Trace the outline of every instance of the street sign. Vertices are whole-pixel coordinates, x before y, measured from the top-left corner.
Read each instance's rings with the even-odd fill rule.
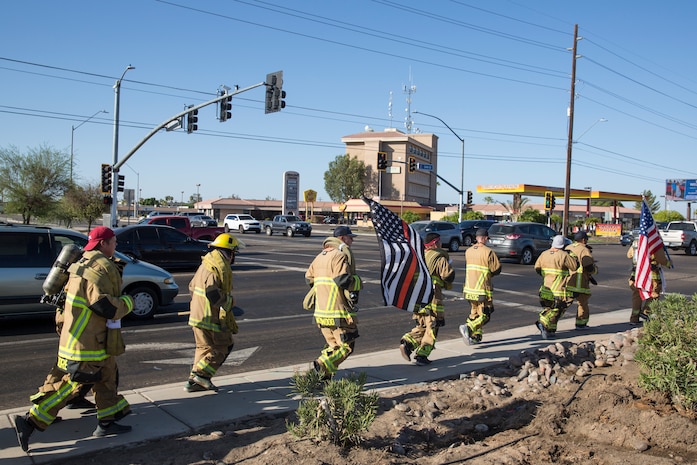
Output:
[[[386,171],[386,173],[394,174],[398,174],[401,173],[401,167],[397,166],[388,166],[385,171]]]
[[[428,171],[432,171],[433,169],[433,165],[431,164],[419,163],[418,162],[417,167],[419,170]]]

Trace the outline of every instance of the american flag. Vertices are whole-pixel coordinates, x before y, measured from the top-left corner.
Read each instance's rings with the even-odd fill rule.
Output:
[[[371,199],[362,199],[369,205],[376,234],[379,240],[382,266],[381,283],[385,304],[412,312],[417,305],[424,305],[431,301],[433,290],[430,275],[425,261],[423,241],[417,232],[394,213]]]
[[[640,232],[638,240],[638,247],[636,253],[636,262],[635,285],[639,291],[642,300],[650,299],[653,285],[652,281],[651,260],[651,256],[663,247],[663,242],[657,229],[651,213],[645,200],[643,200],[642,205],[640,221]]]

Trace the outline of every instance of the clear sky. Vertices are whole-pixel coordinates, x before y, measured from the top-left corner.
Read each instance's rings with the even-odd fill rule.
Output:
[[[640,194],[644,189],[663,195],[667,178],[696,179],[697,103],[693,45],[697,42],[697,1],[600,0],[572,1],[547,0],[319,1],[190,0],[56,1],[23,0],[3,5],[3,37],[0,54],[0,147],[16,146],[23,151],[44,145],[70,153],[72,139],[78,180],[98,183],[101,163],[111,163],[113,144],[114,83],[131,64],[121,86],[119,156],[124,155],[158,125],[189,105],[211,100],[221,85],[246,87],[263,82],[267,73],[283,70],[287,106],[281,113],[265,114],[263,86],[234,97],[231,120],[219,123],[214,104],[199,111],[199,130],[191,135],[182,130],[156,133],[122,168],[127,188],[140,188],[143,197],[187,199],[198,189],[204,200],[235,195],[248,199],[282,198],[282,172],[299,171],[301,190],[316,189],[319,200],[328,201],[323,178],[329,162],[345,152],[340,137],[365,131],[366,125],[378,131],[391,126],[408,133],[405,122],[412,121],[411,132],[437,133],[439,140],[439,175],[458,186],[460,181],[461,142],[437,120],[413,112],[431,113],[442,119],[465,141],[465,190],[476,190],[476,185],[525,183],[564,187],[565,182],[574,24],[579,31],[571,188]],[[457,204],[458,193],[441,183],[437,201]],[[685,205],[669,202],[669,207],[683,212]],[[485,196],[475,193],[475,203]]]

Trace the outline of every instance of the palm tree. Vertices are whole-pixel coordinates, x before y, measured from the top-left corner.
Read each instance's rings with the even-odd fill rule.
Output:
[[[512,221],[517,221],[518,216],[521,214],[523,208],[526,204],[530,202],[530,198],[523,198],[520,193],[513,193],[513,199],[505,202],[497,202],[505,208],[510,214]]]

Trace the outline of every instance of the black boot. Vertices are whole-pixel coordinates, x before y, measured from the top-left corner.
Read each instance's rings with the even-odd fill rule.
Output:
[[[23,416],[15,415],[14,418],[14,423],[18,442],[23,451],[27,452],[29,448],[28,444],[29,442],[29,438],[35,429],[34,425],[32,424],[27,415]]]
[[[93,433],[93,436],[98,437],[102,437],[129,432],[133,429],[130,425],[121,425],[113,421],[111,422],[99,422],[98,426]]]

